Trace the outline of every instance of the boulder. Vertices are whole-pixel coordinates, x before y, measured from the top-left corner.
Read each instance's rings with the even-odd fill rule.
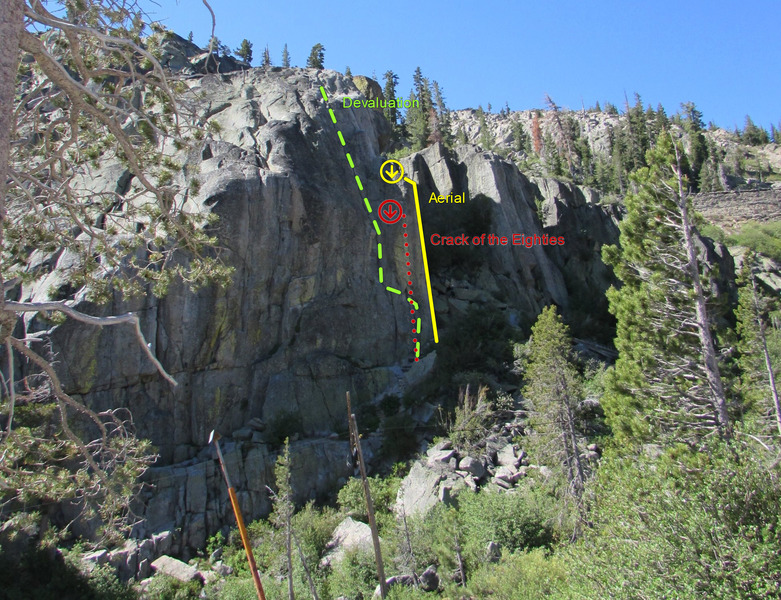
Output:
[[[212,566],[212,570],[222,577],[226,577],[233,573],[233,568],[225,564],[221,561],[216,561]]]
[[[485,473],[485,468],[482,462],[479,460],[469,456],[462,458],[458,465],[459,470],[466,471],[479,480]]]
[[[438,502],[438,484],[445,478],[442,473],[425,467],[422,463],[416,462],[402,482],[398,492],[395,511],[398,516],[405,512],[407,516],[423,515]]]
[[[430,592],[434,592],[439,588],[440,580],[435,566],[430,564],[419,577],[420,586],[423,591]]]
[[[361,550],[372,551],[373,545],[371,531],[369,525],[355,520],[348,516],[340,523],[334,531],[327,545],[329,551],[321,561],[321,566],[327,566],[341,561],[348,550]]]
[[[151,565],[153,570],[157,573],[161,573],[184,582],[188,582],[198,579],[198,571],[195,567],[169,556],[165,555],[156,559]]]
[[[514,451],[512,444],[508,444],[498,449],[496,460],[496,464],[503,467],[518,467],[519,460]]]

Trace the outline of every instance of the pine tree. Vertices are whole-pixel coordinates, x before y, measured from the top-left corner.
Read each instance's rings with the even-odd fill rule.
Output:
[[[744,128],[740,136],[740,141],[745,144],[753,146],[763,145],[769,143],[770,139],[767,131],[763,128],[756,125],[753,121],[750,116],[746,115]]]
[[[288,591],[289,600],[294,600],[292,550],[293,541],[292,520],[295,508],[293,497],[293,492],[290,479],[291,467],[289,447],[289,440],[285,438],[284,448],[277,458],[274,471],[277,490],[273,498],[273,512],[270,519],[277,528],[284,531],[287,569]]]
[[[516,151],[528,154],[531,152],[531,143],[529,137],[526,132],[521,121],[519,120],[513,122],[512,128],[513,146]]]
[[[192,43],[194,38],[193,31],[190,31],[188,35],[187,40],[188,42]]]
[[[696,187],[699,181],[700,171],[708,156],[707,144],[703,133],[704,127],[704,123],[702,119],[702,113],[698,110],[693,102],[686,102],[681,105],[683,113],[683,126],[689,137],[689,144],[688,161],[690,169],[690,182]]]
[[[267,68],[271,66],[272,65],[269,48],[267,44],[264,50],[262,61],[262,66]]]
[[[758,413],[761,421],[772,423],[781,437],[781,406],[777,385],[779,350],[781,350],[781,332],[777,329],[769,326],[769,316],[774,306],[761,292],[755,272],[758,265],[757,256],[750,250],[744,257],[738,280],[739,288],[739,302],[736,310],[737,328],[739,339],[738,348],[740,355],[738,362],[741,374],[740,389],[744,404],[750,412]]]
[[[613,267],[622,284],[619,289],[611,288],[608,293],[611,313],[617,318],[616,346],[620,354],[614,368],[608,374],[603,405],[616,437],[623,441],[641,441],[661,437],[688,442],[715,432],[727,439],[732,435],[726,397],[717,361],[701,266],[697,253],[692,222],[693,212],[682,167],[680,147],[674,146],[669,134],[662,134],[647,155],[649,166],[639,170],[632,178],[639,191],[626,197],[626,215],[620,226],[620,246],[603,247],[603,260]]]
[[[235,50],[235,54],[245,62],[251,64],[253,55],[252,50],[252,43],[247,40],[248,39],[243,39],[240,45],[240,47]]]
[[[325,49],[323,45],[317,42],[312,48],[309,56],[307,60],[306,67],[309,68],[324,69],[324,55]]]
[[[432,86],[437,118],[437,133],[438,141],[440,141],[448,148],[452,148],[454,144],[453,133],[452,135],[450,112],[446,105],[442,91],[437,81],[433,81]]]
[[[417,67],[413,75],[414,90],[410,95],[411,105],[406,114],[407,128],[412,149],[417,151],[427,147],[431,136],[431,110],[433,109],[428,81],[423,77],[421,69]],[[418,106],[413,105],[416,99]]]
[[[350,67],[348,66],[346,66],[345,71],[345,77],[352,77],[352,73]]]
[[[463,126],[459,126],[459,127],[457,135],[457,143],[460,145],[467,144],[468,140],[464,129]]]
[[[424,101],[417,97],[415,92],[411,91],[409,96],[410,104],[406,114],[406,126],[409,138],[413,151],[418,151],[426,147],[430,136],[429,117]],[[418,107],[414,106],[417,100]]]
[[[477,112],[480,131],[479,144],[484,150],[493,150],[495,145],[495,139],[487,123],[484,111],[480,105]]]
[[[391,70],[389,70],[384,73],[384,81],[385,83],[383,91],[385,98],[389,102],[396,99],[396,87],[398,83],[398,76]],[[398,121],[398,111],[395,105],[384,109],[384,114],[387,119],[395,129]]]
[[[601,113],[602,111],[599,101],[596,102],[595,110],[596,112]]]
[[[533,404],[529,423],[539,437],[541,455],[553,465],[563,466],[572,495],[579,497],[584,490],[585,476],[577,441],[575,412],[582,397],[582,383],[572,360],[571,340],[567,326],[563,323],[554,306],[548,306],[542,311],[532,329],[529,354],[526,364],[524,379],[526,383],[522,394]]]
[[[282,59],[282,66],[286,68],[290,68],[290,57],[287,44],[285,44],[283,48]]]

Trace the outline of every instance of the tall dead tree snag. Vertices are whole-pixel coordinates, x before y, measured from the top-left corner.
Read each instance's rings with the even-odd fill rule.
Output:
[[[385,598],[387,594],[387,587],[379,536],[375,517],[375,513],[361,447],[357,424],[355,416],[352,412],[350,398],[349,390],[346,395],[348,414],[348,420],[350,439],[350,450],[357,458],[367,506],[367,513],[372,536],[374,550],[381,597]]]

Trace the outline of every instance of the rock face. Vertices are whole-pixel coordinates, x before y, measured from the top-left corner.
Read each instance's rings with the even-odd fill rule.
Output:
[[[151,487],[139,512],[146,518],[137,531],[141,536],[164,530],[176,531],[174,553],[203,546],[208,535],[233,522],[227,496],[205,441],[213,428],[237,441],[225,448],[246,520],[257,518],[270,510],[264,486],[270,483],[274,456],[267,443],[275,437],[301,437],[292,451],[302,470],[293,477],[300,500],[332,490],[346,469],[346,443],[326,438],[345,427],[344,392],[351,390],[354,406],[368,405],[398,385],[414,357],[409,325],[409,304],[385,287],[407,291],[407,281],[413,281],[423,326],[417,338],[426,355],[432,340],[412,190],[409,183],[387,184],[378,177],[389,127],[379,110],[341,107],[341,97],[361,95],[351,80],[329,70],[272,68],[187,79],[203,125],[216,124],[197,149],[175,157],[184,165],[177,177],[188,183],[197,177],[200,189],[191,186],[186,209],[218,214],[217,236],[223,261],[235,268],[233,284],[225,289],[207,288],[194,293],[175,283],[165,298],[118,299],[104,307],[81,301],[76,308],[95,315],[137,312],[152,350],[179,384],[175,389],[161,379],[127,330],[115,327],[96,328],[69,322],[55,328],[52,341],[62,382],[70,394],[98,410],[125,407],[133,413],[137,434],[152,441],[161,457],[147,477]],[[597,255],[601,244],[615,241],[617,215],[575,188],[528,180],[511,162],[467,144],[450,153],[438,145],[402,160],[406,176],[417,182],[426,237],[483,219],[486,234],[564,235],[565,246],[470,247],[463,250],[481,255],[467,275],[459,276],[449,249],[428,250],[441,264],[432,266],[434,300],[441,329],[471,306],[492,306],[504,311],[510,324],[527,328],[546,304],[557,303],[566,314],[586,290],[603,291],[611,281]],[[380,238],[372,224],[381,199],[398,199],[408,217],[408,228],[378,223]],[[94,183],[115,189],[132,187],[124,170],[103,164]],[[18,300],[48,300],[50,281],[23,285]],[[436,204],[429,197],[463,193],[464,204]],[[31,314],[23,324],[29,332],[51,327]],[[408,233],[411,277],[407,272],[403,231]],[[341,133],[356,167],[349,165],[336,130]],[[65,268],[68,256],[49,257],[55,268]],[[193,60],[186,49],[170,60]],[[377,240],[382,240],[383,258],[378,260]],[[383,267],[384,282],[378,283],[378,265]],[[427,504],[421,497],[406,508]],[[326,90],[330,102],[324,102],[319,86]],[[367,214],[364,198],[375,212]]]

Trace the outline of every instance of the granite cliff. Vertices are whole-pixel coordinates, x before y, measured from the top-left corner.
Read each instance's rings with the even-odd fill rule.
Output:
[[[283,430],[293,435],[294,481],[299,500],[325,495],[352,472],[346,461],[344,392],[350,390],[358,407],[368,407],[390,392],[401,393],[430,370],[435,358],[416,221],[408,218],[413,282],[423,321],[421,361],[414,364],[407,302],[384,288],[407,289],[402,228],[381,224],[385,281],[378,283],[377,235],[362,198],[370,199],[374,211],[381,200],[393,197],[414,216],[412,189],[408,183],[386,184],[378,175],[391,130],[380,111],[342,107],[341,98],[362,95],[351,79],[330,70],[269,68],[188,78],[189,97],[198,103],[202,125],[209,133],[196,149],[178,157],[183,166],[177,177],[189,187],[188,210],[213,212],[220,217],[216,228],[222,259],[235,269],[232,286],[192,292],[175,285],[165,298],[116,299],[107,306],[79,305],[83,311],[102,315],[136,310],[153,351],[179,384],[175,389],[160,379],[126,331],[67,323],[54,328],[52,343],[64,385],[75,396],[95,408],[126,407],[133,413],[138,434],[153,441],[161,457],[146,477],[150,485],[138,509],[145,520],[136,529],[138,536],[173,530],[173,552],[202,548],[207,536],[231,521],[229,504],[206,441],[213,428],[232,438],[225,446],[246,518],[256,518],[270,510],[264,485],[272,483],[274,440]],[[463,231],[481,221],[490,233],[564,236],[564,246],[471,247],[454,259],[446,248],[432,249],[432,286],[440,333],[473,306],[501,311],[512,326],[527,328],[546,304],[557,303],[579,332],[610,332],[604,292],[614,280],[599,258],[602,244],[617,242],[619,207],[600,204],[597,192],[549,179],[528,180],[512,162],[468,144],[449,152],[437,145],[401,160],[406,175],[418,183],[425,234]],[[56,254],[38,263],[52,265],[49,275],[19,291],[20,300],[46,300],[70,257]],[[127,174],[119,165],[104,164],[93,172],[94,185],[128,189]],[[469,201],[459,205],[428,203],[431,194],[463,193]],[[328,110],[332,108],[356,168],[351,169]],[[51,327],[37,316],[24,322],[28,331]],[[370,457],[380,444],[376,436],[366,440]],[[359,174],[364,190],[360,194],[354,176]],[[330,103],[323,102],[320,85],[326,89]]]

